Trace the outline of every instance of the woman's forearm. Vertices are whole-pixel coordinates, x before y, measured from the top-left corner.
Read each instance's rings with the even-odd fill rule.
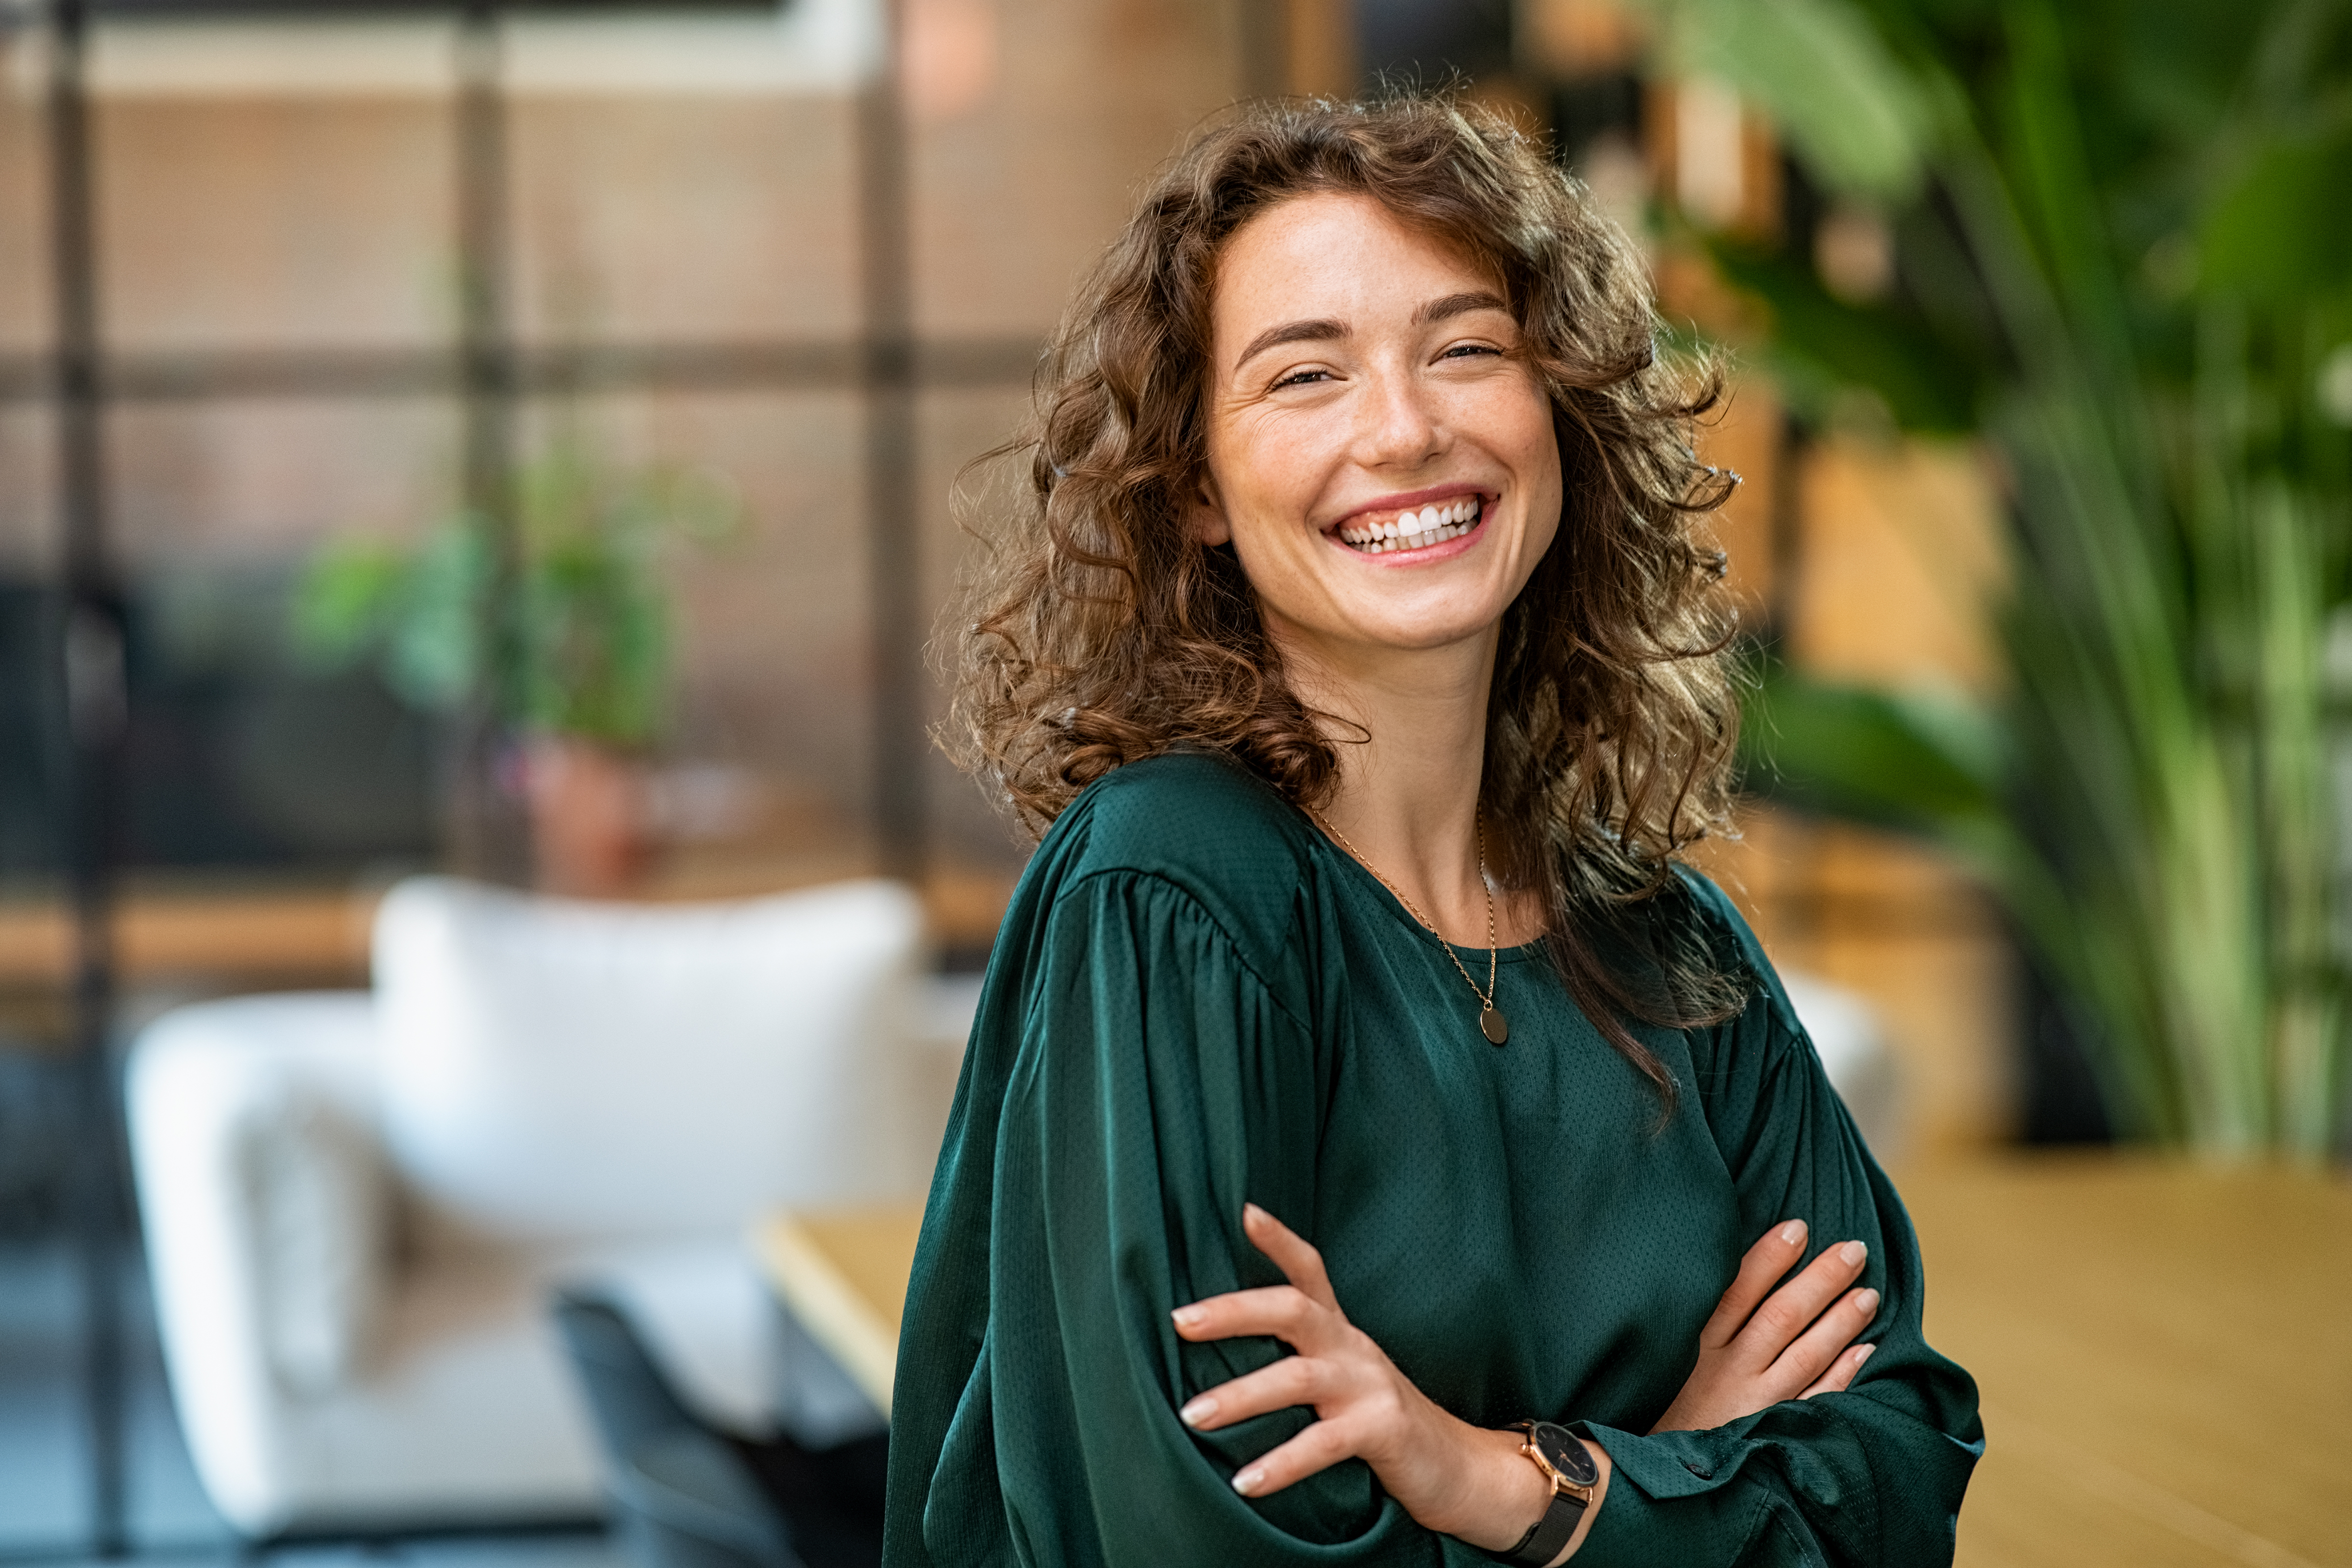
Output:
[[[1521,1450],[1526,1439],[1512,1432],[1477,1427],[1447,1412],[1413,1385],[1370,1337],[1349,1322],[1333,1294],[1319,1252],[1266,1211],[1250,1203],[1243,1214],[1244,1232],[1292,1281],[1286,1286],[1229,1292],[1172,1310],[1177,1334],[1196,1342],[1261,1334],[1281,1340],[1297,1352],[1194,1396],[1181,1407],[1178,1417],[1195,1430],[1213,1431],[1276,1409],[1307,1405],[1318,1418],[1301,1432],[1238,1469],[1231,1485],[1244,1497],[1267,1496],[1349,1457],[1370,1465],[1384,1489],[1421,1526],[1488,1551],[1513,1548],[1549,1507],[1550,1481]],[[1612,1462],[1597,1446],[1588,1445],[1600,1473],[1591,1501],[1558,1563],[1579,1551],[1607,1491]]]

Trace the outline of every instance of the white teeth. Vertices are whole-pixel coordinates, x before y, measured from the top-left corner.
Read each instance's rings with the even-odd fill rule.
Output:
[[[1365,553],[1379,554],[1400,549],[1420,549],[1464,535],[1474,526],[1481,514],[1483,502],[1474,495],[1440,505],[1435,502],[1416,510],[1403,510],[1382,521],[1360,523],[1339,530],[1341,542]]]

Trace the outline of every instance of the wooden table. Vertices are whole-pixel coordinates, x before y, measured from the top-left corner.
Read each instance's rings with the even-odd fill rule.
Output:
[[[198,976],[351,984],[364,983],[375,894],[335,889],[262,889],[215,890],[128,891],[116,906],[116,960],[121,978],[132,982]],[[63,986],[71,974],[73,935],[69,913],[59,900],[12,900],[0,904],[0,985]]]
[[[129,983],[193,979],[222,982],[364,985],[379,888],[231,887],[125,888],[115,904],[115,935],[118,973]],[[73,934],[70,913],[61,899],[0,899],[0,987],[61,987],[72,974]],[[820,860],[753,862],[735,868],[733,878],[664,876],[639,890],[640,901],[666,903],[762,896],[874,872],[866,859],[845,854]],[[950,946],[986,951],[1009,896],[1010,877],[946,868],[929,877],[921,889],[933,938]]]
[[[920,1204],[898,1206],[769,1215],[755,1226],[750,1240],[764,1273],[787,1310],[886,1416],[890,1412],[899,1322],[922,1215]]]
[[[1922,1238],[1928,1270],[1927,1337],[1979,1379],[1989,1447],[1961,1515],[1958,1561],[1966,1568],[2167,1568],[2229,1564],[2273,1568],[2352,1565],[2352,1188],[2341,1178],[2269,1168],[2228,1172],[2126,1156],[2017,1157],[1906,1172],[1899,1182]]]
[[[2226,1173],[2127,1156],[2021,1156],[1916,1168],[1899,1179],[1928,1260],[1928,1338],[1979,1378],[1990,1445],[1960,1516],[1960,1568],[2352,1568],[2352,1187],[2340,1179],[2267,1168]],[[919,1219],[919,1207],[773,1218],[755,1237],[771,1278],[792,1310],[887,1413],[898,1319]]]

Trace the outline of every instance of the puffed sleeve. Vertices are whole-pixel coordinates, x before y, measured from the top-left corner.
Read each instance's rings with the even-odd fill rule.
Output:
[[[1192,1395],[1289,1352],[1267,1338],[1192,1344],[1173,1332],[1173,1308],[1216,1293],[1283,1282],[1241,1231],[1243,1204],[1255,1201],[1311,1237],[1317,1143],[1328,1079],[1299,984],[1260,972],[1187,891],[1157,877],[1127,872],[1090,875],[1062,891],[1022,965],[1027,996],[1000,1003],[1019,1038],[992,1085],[987,1062],[969,1064],[902,1337],[887,1562],[898,1568],[990,1560],[1008,1537],[1018,1561],[1058,1567],[1439,1563],[1447,1549],[1382,1495],[1367,1467],[1351,1459],[1272,1497],[1251,1502],[1230,1489],[1235,1469],[1306,1426],[1312,1414],[1295,1408],[1208,1435],[1191,1432],[1175,1412]],[[939,1455],[919,1475],[898,1455]],[[980,1125],[991,1101],[1002,1106],[993,1129]]]
[[[1740,1016],[1693,1039],[1701,1109],[1738,1192],[1743,1236],[1755,1237],[1790,1216],[1809,1223],[1809,1255],[1858,1237],[1871,1249],[1862,1283],[1880,1290],[1883,1303],[1863,1339],[1878,1346],[1848,1391],[1773,1406],[1716,1429],[1643,1436],[1597,1426],[1577,1427],[1606,1448],[1616,1468],[1610,1493],[1577,1560],[1578,1568],[1706,1568],[1721,1565],[1834,1564],[1841,1568],[1917,1568],[1952,1561],[1958,1507],[1983,1443],[1973,1380],[1923,1341],[1924,1279],[1918,1246],[1896,1192],[1861,1140],[1753,935],[1717,889],[1694,877],[1693,892],[1733,957],[1759,979],[1757,994]]]

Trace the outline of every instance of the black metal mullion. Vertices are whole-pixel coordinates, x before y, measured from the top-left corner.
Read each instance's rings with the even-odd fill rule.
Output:
[[[129,1549],[125,1500],[123,1342],[121,1314],[121,1142],[111,1037],[116,979],[112,936],[117,773],[125,712],[121,603],[109,557],[91,123],[85,69],[89,16],[86,0],[52,0],[47,132],[54,332],[53,405],[58,434],[59,566],[52,623],[58,691],[51,738],[62,787],[59,829],[72,919],[71,1027],[82,1118],[75,1214],[84,1311],[83,1390],[90,1472],[90,1552],[100,1558],[122,1557]]]
[[[1239,36],[1239,89],[1245,99],[1281,97],[1290,91],[1290,5],[1283,0],[1237,0],[1236,24]]]
[[[896,0],[881,0],[886,49],[874,79],[859,97],[857,203],[865,310],[866,482],[868,512],[869,631],[873,674],[873,764],[877,856],[884,873],[920,884],[927,870],[928,841],[923,771],[926,758],[921,665],[920,554],[917,511],[917,439],[908,157],[898,80],[904,6]]]
[[[530,879],[530,846],[523,804],[503,782],[500,757],[514,742],[510,728],[525,672],[520,606],[524,555],[515,488],[517,374],[509,310],[509,155],[501,0],[460,0],[456,50],[457,237],[461,321],[457,359],[464,412],[463,479],[465,510],[483,546],[487,573],[479,617],[480,670],[462,726],[455,804],[456,853],[460,868],[490,880],[526,886]]]

